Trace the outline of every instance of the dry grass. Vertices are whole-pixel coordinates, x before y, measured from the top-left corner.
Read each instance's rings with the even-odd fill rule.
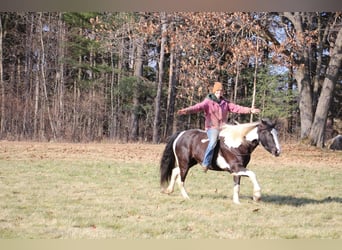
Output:
[[[274,158],[260,147],[254,153],[249,167],[257,174],[263,193],[263,201],[255,204],[251,199],[252,186],[247,179],[243,179],[241,190],[241,206],[232,204],[232,179],[227,173],[211,172],[204,174],[196,167],[190,171],[186,184],[191,200],[184,202],[177,188],[174,193],[168,196],[160,193],[158,165],[164,145],[134,144],[115,144],[109,143],[85,144],[18,142],[1,141],[0,146],[0,238],[40,238],[47,239],[58,238],[77,239],[81,238],[158,239],[213,238],[217,239],[248,238],[266,239],[273,238],[341,238],[342,224],[341,196],[342,184],[342,152],[324,151],[300,145],[284,145],[282,157]]]

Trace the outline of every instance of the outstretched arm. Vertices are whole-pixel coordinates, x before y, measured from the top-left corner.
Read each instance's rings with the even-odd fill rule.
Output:
[[[228,107],[229,107],[229,111],[234,113],[247,114],[251,113],[255,114],[260,113],[260,109],[256,108],[253,108],[242,106],[229,102]]]
[[[208,104],[208,100],[206,98],[205,100],[192,106],[178,110],[177,113],[179,115],[183,115],[188,114],[195,113],[205,110],[205,109]]]
[[[250,108],[250,113],[256,114],[260,113],[260,109],[256,108]]]

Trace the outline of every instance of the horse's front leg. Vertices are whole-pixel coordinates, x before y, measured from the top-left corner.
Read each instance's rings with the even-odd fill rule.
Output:
[[[239,197],[240,188],[240,184],[241,176],[233,176],[234,183],[233,192],[233,202],[236,204],[240,204]]]
[[[235,172],[231,174],[235,177],[247,176],[250,179],[253,185],[253,200],[255,201],[259,201],[261,197],[261,189],[256,177],[255,173],[252,171],[245,168],[240,168],[238,172]]]

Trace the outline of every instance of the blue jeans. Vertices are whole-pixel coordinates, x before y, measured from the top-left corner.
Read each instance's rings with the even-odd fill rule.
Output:
[[[204,158],[202,164],[203,166],[207,167],[211,165],[212,160],[214,152],[215,147],[217,143],[219,135],[219,129],[211,128],[207,130],[207,134],[209,141],[207,148],[205,152]]]

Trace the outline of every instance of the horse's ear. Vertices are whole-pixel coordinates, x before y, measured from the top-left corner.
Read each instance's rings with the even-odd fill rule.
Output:
[[[279,124],[280,124],[280,122],[278,118],[274,118],[272,121],[272,126],[275,127]]]
[[[263,129],[266,127],[267,123],[267,119],[263,118],[262,117],[258,126],[258,128],[262,130]]]
[[[262,118],[261,120],[261,124],[265,126],[274,128],[276,126],[277,122],[277,120],[271,120],[268,118]]]
[[[265,125],[270,124],[270,119],[268,118],[262,118],[261,121],[261,123]]]

